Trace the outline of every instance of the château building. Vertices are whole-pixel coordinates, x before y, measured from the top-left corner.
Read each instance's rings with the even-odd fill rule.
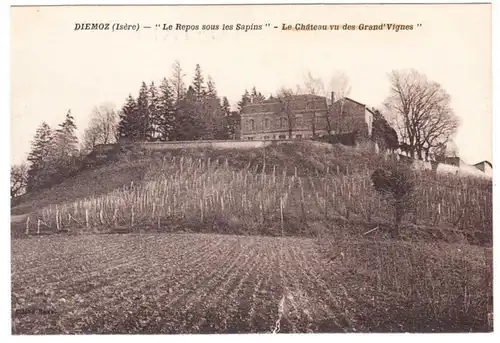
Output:
[[[328,108],[326,98],[319,96],[306,94],[304,95],[295,95],[285,98],[270,98],[257,103],[252,103],[244,106],[241,116],[241,139],[246,140],[268,140],[291,139],[305,139],[328,134]]]
[[[319,137],[329,134],[356,133],[359,140],[371,137],[374,113],[365,105],[346,97],[346,98],[333,102],[334,94],[333,92],[329,107],[326,97],[308,94],[290,96],[286,98],[272,98],[256,103],[252,103],[244,106],[241,117],[241,140],[270,140],[293,139],[309,139],[315,137]]]

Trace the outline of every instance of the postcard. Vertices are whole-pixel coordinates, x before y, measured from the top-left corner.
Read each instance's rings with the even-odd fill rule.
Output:
[[[493,244],[492,41],[491,4],[323,4],[64,6],[11,6],[10,93],[11,111],[11,335],[328,333],[445,332],[493,332],[492,248]]]

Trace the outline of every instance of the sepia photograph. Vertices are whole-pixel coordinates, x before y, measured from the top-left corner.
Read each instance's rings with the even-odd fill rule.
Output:
[[[10,218],[10,335],[120,335],[360,333],[493,333],[493,152],[492,3],[421,4],[322,4],[89,5],[9,6]]]

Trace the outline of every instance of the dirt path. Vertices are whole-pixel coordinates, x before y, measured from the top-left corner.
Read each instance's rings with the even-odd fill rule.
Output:
[[[12,244],[13,333],[119,333],[146,332],[150,333],[237,332],[271,332],[279,328],[280,332],[341,332],[348,328],[342,318],[342,301],[322,276],[323,260],[317,251],[315,241],[309,239],[232,236],[193,234],[146,234],[140,235],[108,235],[73,237],[48,237],[14,240]],[[39,314],[30,313],[37,309]]]

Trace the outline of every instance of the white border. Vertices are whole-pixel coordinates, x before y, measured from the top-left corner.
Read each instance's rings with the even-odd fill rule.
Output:
[[[0,128],[5,131],[0,136],[2,147],[8,147],[1,150],[2,156],[7,165],[2,168],[1,180],[5,180],[0,191],[4,196],[2,200],[1,217],[4,224],[3,229],[1,269],[2,280],[4,284],[1,288],[4,292],[1,298],[1,333],[9,339],[21,341],[35,339],[43,341],[65,341],[69,338],[65,336],[11,336],[10,315],[10,200],[7,196],[8,192],[7,181],[9,177],[7,164],[10,168],[10,109],[8,105],[10,101],[10,79],[9,74],[10,44],[10,35],[9,6],[32,5],[130,5],[139,3],[133,1],[119,0],[111,1],[85,0],[75,1],[71,0],[61,1],[11,1],[6,2],[8,6],[2,6],[0,12],[2,55],[2,79],[0,95],[2,99],[1,104],[5,106],[0,116]],[[248,342],[254,340],[297,341],[326,340],[358,341],[364,339],[374,340],[419,341],[423,339],[440,341],[444,339],[461,340],[493,340],[496,334],[475,334],[471,336],[467,334],[430,334],[426,335],[416,334],[356,334],[352,335],[309,334],[305,335],[208,335],[200,335],[166,336],[158,335],[145,337],[128,335],[112,336],[70,336],[76,340],[111,340],[130,341],[134,340],[175,341],[231,341],[235,340]],[[375,1],[371,0],[359,1],[283,1],[163,1],[149,0],[145,3],[149,5],[170,4],[256,4],[305,3],[334,3],[351,4],[368,3],[377,4],[382,3],[393,4],[424,3],[428,4],[439,3],[490,3],[485,1]],[[492,94],[496,95],[493,99],[493,131],[497,133],[498,127],[499,92],[498,85],[498,62],[500,58],[498,51],[499,37],[498,33],[499,25],[496,21],[492,20],[493,28],[492,44],[493,82]],[[500,139],[493,133],[493,163],[495,168],[500,161],[496,147],[500,146]],[[500,18],[499,4],[493,1],[492,19]],[[497,204],[497,183],[498,171],[494,171],[494,204]],[[494,308],[498,309],[496,297],[498,288],[498,283],[495,276],[494,281]],[[498,263],[494,262],[494,276],[498,275]],[[498,246],[497,233],[494,237],[494,247]],[[494,322],[496,329],[499,323],[496,314]],[[495,206],[494,216],[495,220],[498,214]]]

